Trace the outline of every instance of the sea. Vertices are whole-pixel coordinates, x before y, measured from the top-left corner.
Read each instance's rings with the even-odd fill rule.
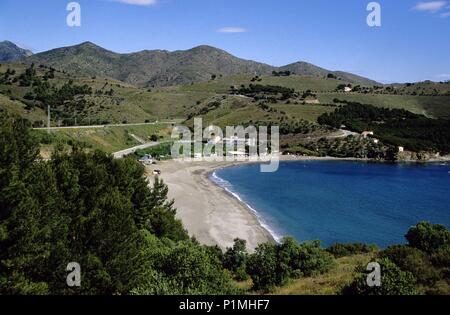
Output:
[[[247,205],[250,210],[254,212],[263,226],[280,242],[284,236],[293,236],[300,242],[320,239],[324,247],[335,243],[353,243],[358,242],[377,245],[382,248],[407,242],[404,236],[410,227],[421,221],[426,221],[450,227],[450,163],[420,164],[395,164],[343,161],[291,161],[280,163],[279,171],[272,173],[261,173],[259,164],[248,164],[220,169],[210,175],[213,181],[224,188],[227,192]]]

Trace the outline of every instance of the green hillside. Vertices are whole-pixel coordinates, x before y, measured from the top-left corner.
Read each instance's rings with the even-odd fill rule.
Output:
[[[344,72],[334,72],[303,62],[296,63],[279,68],[254,61],[241,59],[232,55],[227,52],[217,48],[204,45],[181,51],[182,50],[171,52],[163,50],[146,50],[134,53],[121,54],[110,51],[89,42],[73,46],[59,48],[37,54],[21,60],[27,63],[44,64],[60,70],[70,71],[78,76],[99,76],[112,78],[141,87],[147,87],[170,86],[188,84],[195,82],[208,81],[211,77],[230,76],[239,74],[264,75],[269,75],[275,72],[284,72],[288,71],[293,74],[317,77],[326,77],[329,73],[346,82],[365,85],[377,84],[376,82],[359,76]]]
[[[38,54],[26,59],[27,63],[45,64],[63,70],[70,71],[77,75],[81,75],[109,77],[141,87],[167,86],[207,80],[213,75],[230,75],[238,73],[270,73],[273,67],[256,62],[243,60],[233,56],[219,49],[207,46],[200,46],[189,50],[170,52],[161,50],[145,51],[127,54],[120,54],[109,51],[90,42],[86,42],[75,46],[60,48]]]
[[[339,71],[333,71],[327,70],[305,62],[297,62],[280,68],[283,71],[289,71],[293,73],[309,76],[321,78],[327,77],[328,75],[333,74],[337,78],[342,80],[353,84],[374,85],[379,84],[375,81],[353,74],[347,72]]]
[[[296,93],[302,94],[309,90],[316,96],[309,99],[314,104],[288,104],[284,100],[270,105],[295,117],[313,121],[321,114],[330,111],[330,107],[322,105],[335,105],[334,99],[353,101],[382,107],[407,109],[412,112],[436,118],[450,117],[450,97],[446,94],[450,88],[449,83],[435,83],[434,86],[439,87],[436,94],[412,95],[415,91],[434,91],[438,89],[429,84],[416,83],[414,89],[410,86],[395,87],[397,95],[386,87],[372,88],[372,93],[354,92],[347,93],[335,91],[343,83],[339,79],[310,77],[292,75],[287,77],[242,75],[215,78],[205,82],[164,88],[141,89],[119,81],[96,76],[88,77],[78,77],[66,72],[54,70],[52,78],[46,78],[51,68],[47,67],[35,66],[37,79],[47,82],[56,88],[60,88],[69,81],[78,86],[86,85],[92,90],[90,94],[79,96],[84,104],[73,106],[65,104],[56,104],[55,110],[60,109],[62,113],[59,118],[56,110],[54,119],[67,119],[67,123],[78,123],[88,124],[95,121],[114,123],[129,122],[135,123],[150,120],[178,118],[183,119],[206,103],[219,96],[229,96],[231,85],[237,88],[252,84],[278,86],[294,89]],[[19,102],[16,110],[33,121],[42,120],[42,112],[47,107],[41,102],[27,98],[36,87],[34,83],[24,87],[20,82],[20,78],[29,66],[22,64],[10,64],[0,66],[0,93],[6,98]],[[15,74],[5,79],[6,71],[11,71]],[[1,106],[11,108],[11,103],[7,105],[4,100]],[[28,110],[20,111],[20,107]]]
[[[0,108],[29,119],[35,127],[45,127],[47,106],[51,106],[51,126],[129,124],[176,120],[192,126],[194,117],[202,117],[204,125],[213,124],[221,127],[241,125],[279,125],[282,136],[281,145],[285,151],[307,154],[337,154],[352,157],[356,152],[381,151],[383,157],[389,148],[385,146],[374,146],[367,142],[360,143],[356,140],[335,142],[335,148],[347,148],[336,153],[323,148],[327,141],[319,145],[311,144],[327,137],[334,143],[334,138],[343,136],[334,130],[318,124],[317,120],[321,115],[332,112],[347,101],[387,108],[403,109],[432,118],[450,118],[450,106],[449,83],[434,83],[426,82],[400,85],[372,86],[352,85],[332,76],[324,78],[275,73],[264,76],[246,75],[218,76],[202,82],[177,86],[154,88],[141,88],[109,78],[78,76],[43,65],[8,64],[0,66]],[[74,130],[59,132],[58,139],[64,142],[77,141],[108,152],[112,152],[137,144],[128,134],[119,128],[109,128],[102,130]],[[352,87],[352,92],[343,92],[341,87]]]
[[[346,92],[336,91],[337,87],[342,84],[342,80],[308,77],[292,75],[287,77],[264,76],[260,77],[240,75],[236,76],[219,78],[205,82],[173,88],[172,92],[195,93],[202,93],[204,97],[209,93],[223,95],[229,95],[230,87],[248,86],[251,84],[279,86],[290,88],[301,94],[309,90],[314,94],[319,104],[298,104],[282,101],[270,105],[276,109],[283,111],[296,118],[315,122],[319,115],[334,110],[327,105],[336,105],[335,99],[365,103],[380,107],[404,109],[433,118],[450,118],[450,95],[446,94],[450,87],[450,83],[434,83],[439,89],[437,95],[412,95],[411,87],[403,85],[396,88],[397,94],[389,90],[389,86],[372,88],[371,93],[359,92]],[[427,84],[416,83],[415,89],[422,90],[422,86]]]
[[[42,152],[44,156],[48,156],[53,149],[54,145],[59,144],[78,144],[84,146],[89,150],[101,150],[107,153],[112,153],[148,142],[151,142],[155,135],[159,141],[169,138],[171,133],[171,124],[161,123],[160,124],[135,126],[106,126],[103,128],[84,128],[64,129],[52,130],[49,136],[45,130],[35,130],[34,133],[41,141],[42,145]]]
[[[0,66],[0,94],[3,98],[16,101],[17,107],[15,111],[30,119],[38,127],[42,127],[42,121],[41,116],[31,115],[34,111],[42,113],[47,110],[47,104],[52,106],[52,124],[56,126],[60,120],[61,125],[113,123],[140,123],[162,119],[182,118],[186,107],[195,105],[197,101],[207,98],[210,94],[195,93],[189,92],[139,89],[119,81],[97,77],[76,77],[65,72],[54,71],[50,77],[49,73],[51,68],[35,66],[35,73],[32,80],[23,84],[21,78],[29,67],[23,64],[10,64]],[[61,94],[59,89],[71,82],[73,87],[88,86],[89,92],[76,95],[70,95],[65,99],[54,99]],[[49,85],[37,98],[36,90],[40,88],[36,82]],[[0,107],[11,109],[11,105],[1,101]],[[8,71],[15,74],[5,76]],[[28,110],[20,112],[21,108],[25,108]],[[44,101],[39,99],[44,96]]]

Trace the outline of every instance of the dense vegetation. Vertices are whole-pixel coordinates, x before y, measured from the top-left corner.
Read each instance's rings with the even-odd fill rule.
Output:
[[[322,138],[317,141],[305,144],[304,147],[318,156],[331,156],[341,158],[360,158],[377,160],[394,161],[398,159],[398,149],[394,147],[385,145],[381,143],[375,143],[373,140],[354,136],[353,135],[343,138],[332,139]]]
[[[335,268],[335,258],[364,253],[375,253],[377,248],[362,244],[335,244],[324,250],[317,241],[298,244],[293,238],[286,238],[280,243],[260,244],[252,254],[247,251],[245,241],[236,239],[234,246],[223,252],[220,248],[201,245],[189,238],[180,221],[175,218],[176,211],[167,199],[168,188],[159,179],[149,188],[144,176],[144,168],[131,158],[117,160],[99,151],[88,153],[74,146],[69,154],[59,148],[48,162],[39,159],[37,139],[30,134],[28,121],[0,112],[0,294],[233,294],[246,292],[236,286],[236,281],[251,279],[252,291],[267,292],[300,278],[311,277],[326,273]],[[343,292],[349,294],[381,294],[450,293],[450,232],[443,226],[420,223],[406,234],[408,245],[393,246],[375,255],[383,269],[383,289],[371,289],[363,285],[367,273],[361,270]],[[82,267],[82,287],[70,289],[66,284],[66,265],[71,262],[78,262]]]
[[[328,247],[327,250],[330,253],[336,258],[339,258],[352,255],[370,253],[378,250],[377,246],[375,245],[371,245],[360,243],[349,243],[345,244],[339,243],[335,243]]]
[[[137,158],[141,158],[145,156],[146,155],[150,155],[154,158],[161,160],[167,159],[171,157],[171,149],[172,145],[171,141],[166,143],[162,143],[156,146],[144,149],[137,150],[134,154]]]
[[[47,163],[39,159],[37,141],[30,134],[28,122],[1,112],[0,121],[0,294],[230,294],[239,292],[226,269],[237,279],[248,276],[254,280],[254,289],[266,291],[275,285],[281,285],[290,277],[325,272],[333,259],[316,243],[300,245],[288,238],[281,245],[273,244],[260,245],[255,254],[246,254],[243,260],[238,257],[245,251],[242,244],[224,254],[216,247],[203,246],[189,238],[180,221],[175,218],[176,211],[167,199],[167,187],[157,179],[150,190],[145,179],[143,167],[131,159],[116,160],[102,152],[86,153],[74,146],[70,154],[58,150]],[[71,262],[78,262],[82,267],[82,286],[74,289],[66,286],[66,265]],[[247,259],[251,262],[242,269]],[[257,261],[265,261],[263,266]]]
[[[398,245],[392,246],[378,253],[376,260],[381,266],[381,270],[382,282],[380,287],[369,287],[366,283],[367,272],[364,270],[366,266],[362,266],[352,282],[342,290],[344,294],[385,295],[420,294],[450,294],[450,232],[445,226],[439,225],[434,225],[426,222],[422,222],[411,228],[405,236],[408,242],[406,245]]]
[[[230,93],[238,95],[243,95],[254,98],[254,100],[272,100],[275,102],[278,100],[287,100],[290,98],[297,97],[298,95],[294,89],[288,88],[281,86],[266,85],[256,84],[251,84],[247,87],[245,86],[241,86],[238,88],[231,86]]]
[[[401,109],[388,109],[352,102],[344,102],[345,105],[336,109],[333,113],[324,114],[318,118],[318,123],[340,128],[343,124],[347,129],[360,133],[364,131],[373,131],[376,138],[387,144],[404,147],[409,150],[414,151],[432,151],[446,154],[450,153],[450,121],[441,119],[433,119]]]
[[[128,294],[133,293],[174,294],[218,294],[235,292],[231,281],[209,249],[190,240],[180,221],[175,218],[175,210],[167,198],[167,187],[158,180],[150,190],[143,174],[143,167],[131,159],[115,160],[101,152],[86,154],[76,149],[69,155],[58,151],[49,162],[40,161],[35,140],[30,136],[26,122],[2,115],[1,119],[0,162],[0,294]],[[82,286],[76,290],[66,286],[66,267],[69,262],[78,262],[82,267]]]
[[[272,75],[276,77],[287,77],[291,75],[292,74],[291,71],[272,71]]]
[[[53,110],[54,114],[61,118],[65,118],[68,113],[80,113],[84,111],[86,107],[93,105],[86,100],[85,96],[89,96],[93,93],[92,88],[86,84],[82,85],[75,85],[72,79],[65,82],[59,87],[49,82],[49,79],[54,79],[55,69],[51,68],[47,71],[43,77],[38,76],[35,68],[33,64],[18,77],[19,85],[23,87],[32,87],[32,90],[24,95],[24,102],[30,107],[37,106],[44,109],[49,105]],[[64,121],[66,125],[69,121]]]
[[[266,293],[293,280],[303,277],[307,277],[322,274],[328,271],[334,266],[335,262],[332,256],[320,246],[320,242],[307,242],[300,244],[290,237],[286,237],[278,244],[265,243],[258,246],[253,254],[249,254],[246,249],[246,243],[242,240],[236,239],[233,247],[228,249],[223,256],[223,264],[225,268],[231,272],[236,280],[245,280],[251,277],[253,285],[252,289],[256,291]]]

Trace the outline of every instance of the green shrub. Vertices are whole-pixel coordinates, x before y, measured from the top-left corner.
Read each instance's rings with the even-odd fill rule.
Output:
[[[386,258],[377,260],[381,267],[381,286],[377,287],[369,287],[367,283],[367,277],[368,273],[361,268],[351,283],[342,289],[342,293],[345,295],[415,295],[419,293],[416,288],[416,278],[409,272],[404,272],[390,260]]]
[[[299,244],[291,237],[286,237],[281,244],[262,244],[256,250],[256,252],[249,257],[247,271],[253,281],[254,289],[259,291],[268,292],[276,286],[284,285],[290,279],[295,279],[304,276],[313,276],[328,272],[335,264],[333,256],[320,247],[320,242],[316,241]]]
[[[248,254],[246,248],[246,240],[236,239],[235,238],[233,247],[227,249],[223,257],[223,266],[234,274],[236,280],[240,281],[247,280],[248,276],[246,272],[246,266]]]
[[[405,236],[410,246],[417,248],[426,252],[431,253],[435,251],[444,246],[450,246],[450,231],[444,226],[438,224],[434,225],[428,222],[422,222],[411,228]]]
[[[373,252],[378,250],[378,247],[375,245],[371,245],[360,243],[345,243],[347,244],[339,243],[336,243],[327,248],[327,250],[330,253],[336,258],[337,258],[359,254],[363,254]]]

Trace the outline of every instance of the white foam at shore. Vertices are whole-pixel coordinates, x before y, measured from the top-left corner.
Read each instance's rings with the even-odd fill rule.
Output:
[[[232,190],[232,186],[233,187],[231,183],[217,176],[216,172],[214,171],[211,175],[211,177],[212,181],[224,189],[224,190],[235,198],[243,204],[254,213],[257,218],[258,221],[263,228],[269,232],[276,242],[280,243],[283,237],[279,235],[267,224],[266,224],[264,220],[258,212],[240,197],[240,195]]]

